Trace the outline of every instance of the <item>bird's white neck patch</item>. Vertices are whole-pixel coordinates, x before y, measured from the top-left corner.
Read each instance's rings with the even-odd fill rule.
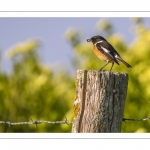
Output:
[[[103,41],[102,40],[97,42],[93,45],[97,45],[98,43],[102,43]]]

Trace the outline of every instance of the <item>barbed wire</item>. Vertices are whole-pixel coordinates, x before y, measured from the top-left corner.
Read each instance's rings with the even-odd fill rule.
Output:
[[[18,122],[4,121],[0,121],[0,124],[7,124],[10,128],[10,126],[19,125],[28,125],[32,124],[35,125],[35,129],[37,125],[40,124],[44,123],[51,124],[64,124],[68,125],[73,123],[74,122],[70,121],[65,117],[65,120],[61,121],[51,121],[41,120],[37,120],[33,121],[32,118],[30,122]],[[129,118],[123,118],[122,121],[124,121],[126,124],[126,121],[133,121],[138,122],[150,120],[150,118],[137,119]]]
[[[39,124],[45,123],[52,124],[68,124],[66,125],[72,124],[72,122],[67,120],[66,116],[65,119],[66,120],[61,121],[57,121],[51,122],[53,121],[39,120],[33,121],[32,118],[30,122],[18,122],[4,121],[0,121],[0,124],[8,124],[9,126],[10,128],[10,126],[19,125],[27,125],[31,124],[35,125],[35,129],[38,123]]]
[[[124,121],[126,124],[126,120],[131,121],[139,122],[144,121],[150,120],[150,118],[137,119],[127,118],[123,118],[122,121]]]

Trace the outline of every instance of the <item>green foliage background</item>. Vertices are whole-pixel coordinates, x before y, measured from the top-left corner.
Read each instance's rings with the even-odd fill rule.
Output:
[[[41,59],[39,56],[40,42],[35,40],[32,40],[20,43],[11,49],[8,53],[9,57],[12,61],[13,65],[12,71],[8,74],[1,71],[0,74],[0,120],[4,121],[21,122],[35,120],[46,120],[55,121],[64,120],[65,115],[69,121],[73,119],[73,102],[75,94],[75,75],[73,75],[66,69],[58,71],[52,69],[52,68],[41,63]],[[150,68],[149,70],[150,62],[150,29],[146,27],[142,19],[140,18],[133,18],[132,29],[136,37],[131,44],[126,43],[126,42],[120,34],[114,34],[113,26],[110,22],[105,20],[98,22],[96,26],[97,34],[103,34],[119,53],[125,61],[126,61],[133,67],[129,69],[122,64],[114,66],[112,71],[117,72],[125,72],[129,74],[129,79],[128,90],[124,113],[124,118],[134,118],[138,119],[150,117],[150,99],[149,101],[150,93]],[[70,60],[74,69],[98,70],[103,66],[105,62],[103,62],[96,57],[92,50],[93,48],[91,43],[81,42],[83,37],[83,32],[75,29],[66,31],[65,36],[66,40],[72,47],[72,52],[74,57]],[[11,126],[0,124],[0,132],[57,132],[62,133],[67,132],[71,132],[71,125],[63,125],[41,124],[36,128],[32,125],[25,125]],[[131,122],[122,123],[122,132],[150,132],[150,121],[140,122]],[[110,64],[104,69],[109,70],[110,68]]]

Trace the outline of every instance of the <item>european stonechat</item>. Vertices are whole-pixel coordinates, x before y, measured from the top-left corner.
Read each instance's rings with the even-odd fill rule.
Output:
[[[113,47],[110,43],[108,43],[106,39],[101,36],[93,36],[92,38],[88,39],[87,38],[87,42],[92,42],[94,47],[94,51],[95,53],[98,57],[99,58],[102,60],[106,61],[107,63],[99,70],[102,70],[107,64],[112,63],[112,65],[110,69],[110,71],[112,70],[114,63],[114,62],[119,65],[119,61],[120,61],[129,68],[130,67],[131,67],[128,63],[124,61],[118,53]]]

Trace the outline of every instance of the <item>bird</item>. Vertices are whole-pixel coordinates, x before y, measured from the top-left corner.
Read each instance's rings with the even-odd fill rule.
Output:
[[[118,64],[119,66],[119,61],[121,62],[129,68],[131,67],[128,63],[123,60],[119,54],[114,48],[104,37],[97,35],[98,36],[94,36],[89,39],[87,39],[87,42],[92,42],[94,47],[94,51],[96,55],[97,55],[99,59],[104,60],[106,62],[108,62],[99,70],[101,71],[104,67],[110,63],[112,63],[112,65],[110,69],[110,71],[112,70],[114,63]]]

